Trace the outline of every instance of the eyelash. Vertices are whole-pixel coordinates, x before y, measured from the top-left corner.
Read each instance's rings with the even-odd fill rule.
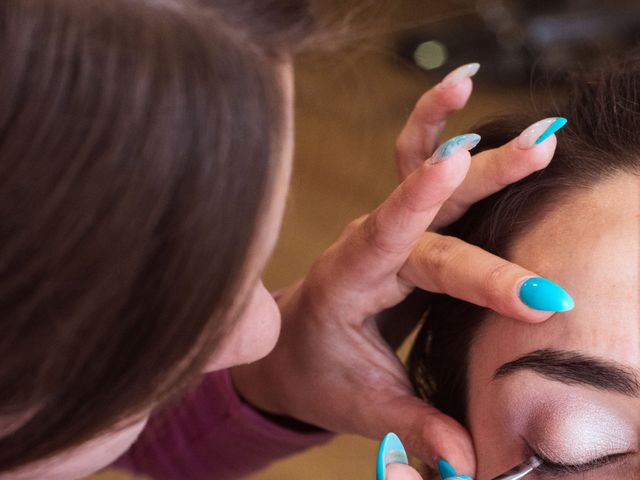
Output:
[[[613,462],[618,458],[626,455],[626,453],[619,453],[597,458],[589,462],[576,465],[565,464],[553,462],[537,452],[534,454],[543,461],[542,465],[538,467],[537,471],[540,473],[550,475],[565,475],[581,473],[607,465]]]

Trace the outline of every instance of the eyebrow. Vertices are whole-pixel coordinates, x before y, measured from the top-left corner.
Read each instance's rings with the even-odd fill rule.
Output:
[[[519,371],[529,370],[549,379],[571,385],[582,385],[601,390],[619,393],[629,396],[640,397],[640,381],[634,371],[623,364],[610,360],[590,356],[574,351],[547,349],[540,349],[506,363],[499,367],[494,374],[494,379],[502,378]]]

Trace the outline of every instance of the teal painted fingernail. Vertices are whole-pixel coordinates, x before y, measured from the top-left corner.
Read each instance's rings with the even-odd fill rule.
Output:
[[[376,468],[376,480],[385,480],[386,466],[391,463],[397,463],[408,464],[408,458],[406,452],[402,443],[396,434],[392,433],[388,433],[384,438],[381,443],[378,453]]]
[[[539,277],[533,277],[525,281],[520,288],[520,299],[528,306],[538,310],[560,312],[568,311],[573,309],[575,305],[573,298],[561,287],[557,284],[547,279]]]
[[[441,145],[427,162],[431,164],[436,164],[446,159],[462,148],[470,150],[476,147],[482,138],[474,133],[470,133],[457,136],[450,139]]]
[[[557,117],[553,123],[547,128],[547,130],[542,133],[535,143],[536,145],[541,143],[557,131],[566,125],[568,119],[561,117]]]
[[[458,475],[454,468],[444,459],[440,459],[437,463],[439,473],[442,480],[473,480],[473,478],[466,475]]]
[[[518,147],[522,149],[529,149],[539,144],[566,125],[567,119],[560,117],[551,117],[539,121],[526,128],[520,135],[517,140]]]
[[[445,480],[457,476],[455,469],[444,459],[439,459],[437,463],[438,469],[441,479]]]

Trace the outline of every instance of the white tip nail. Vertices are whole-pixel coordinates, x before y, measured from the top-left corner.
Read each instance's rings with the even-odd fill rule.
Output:
[[[470,63],[459,67],[451,72],[442,80],[441,84],[445,86],[452,86],[458,84],[461,80],[465,78],[472,77],[477,73],[480,68],[480,63]]]
[[[567,122],[559,117],[551,117],[539,121],[526,128],[519,136],[517,140],[517,146],[521,149],[529,149],[534,147],[545,133],[553,126],[553,131],[555,132]]]

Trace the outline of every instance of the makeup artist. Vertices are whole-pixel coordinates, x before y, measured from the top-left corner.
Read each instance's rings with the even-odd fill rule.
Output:
[[[471,437],[460,424],[415,397],[403,367],[378,328],[375,317],[406,299],[416,287],[461,298],[522,322],[543,322],[555,312],[571,308],[572,299],[562,288],[534,273],[459,240],[435,232],[463,214],[473,203],[549,164],[556,145],[557,119],[539,121],[502,146],[471,157],[469,152],[481,139],[473,133],[458,136],[436,147],[448,114],[462,108],[470,95],[477,63],[459,67],[420,99],[397,142],[397,160],[402,182],[376,210],[350,223],[340,238],[320,256],[303,279],[272,297],[259,278],[276,242],[287,193],[293,155],[293,54],[311,41],[314,23],[305,1],[223,0],[3,0],[0,4],[0,203],[2,214],[0,272],[1,345],[0,350],[0,480],[76,479],[112,464],[157,479],[236,478],[327,439],[330,432],[350,432],[378,439],[393,430],[405,441],[408,449],[433,467],[439,458],[470,476],[476,470]],[[417,478],[417,473],[402,464],[388,469],[388,479]]]

